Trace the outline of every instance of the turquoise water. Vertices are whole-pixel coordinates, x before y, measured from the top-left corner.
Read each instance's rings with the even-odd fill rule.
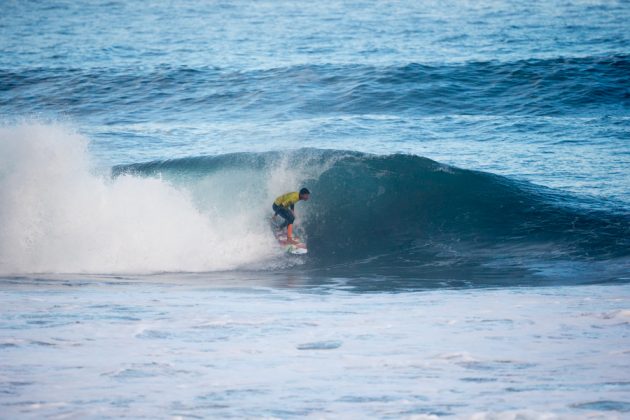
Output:
[[[191,1],[182,2],[4,1],[0,18],[0,350],[0,405],[8,415],[102,417],[141,416],[333,417],[478,416],[621,416],[628,411],[628,321],[630,239],[630,7],[626,2],[406,1],[377,2]],[[305,185],[313,192],[310,202],[297,204],[297,229],[310,247],[306,258],[289,258],[277,249],[267,223],[274,197]],[[127,350],[104,363],[96,348]]]

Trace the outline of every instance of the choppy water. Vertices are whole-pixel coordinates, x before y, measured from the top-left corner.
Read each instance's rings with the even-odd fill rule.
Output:
[[[227,417],[324,418],[343,417],[400,418],[473,417],[482,419],[509,418],[613,418],[627,416],[630,385],[626,371],[630,368],[628,290],[598,286],[558,288],[439,291],[416,293],[353,293],[342,283],[311,287],[298,277],[250,276],[237,283],[229,276],[207,283],[203,277],[175,280],[168,276],[145,280],[103,278],[87,281],[79,279],[29,280],[23,278],[3,283],[0,352],[13,363],[0,363],[0,401],[6,417]]]
[[[165,410],[172,416],[352,416],[470,415],[481,412],[517,413],[534,405],[542,408],[531,416],[601,414],[612,417],[628,411],[627,377],[603,366],[603,359],[621,371],[628,366],[627,282],[630,269],[630,6],[625,2],[406,1],[378,2],[187,2],[7,1],[0,12],[0,268],[2,291],[2,352],[0,405],[13,415],[157,415]],[[298,228],[309,244],[309,257],[288,259],[275,248],[267,223],[273,198],[305,184],[313,193],[309,203],[298,203]],[[271,310],[281,331],[291,331],[290,344],[272,329],[224,328],[191,344],[194,334],[164,331],[163,319],[194,318],[198,309],[202,321],[181,326],[190,332],[224,314],[247,313],[244,326]],[[140,348],[138,359],[128,353],[108,367],[99,362],[80,325],[101,331],[100,345]],[[179,374],[179,362],[208,393],[191,393],[182,379],[179,396],[159,406],[153,401],[168,385],[161,378]],[[479,324],[451,324],[413,307],[427,305],[434,299],[443,315],[462,305]],[[342,309],[356,301],[366,309],[354,322],[392,328],[386,335],[346,328]],[[138,310],[157,313],[109,322],[106,314],[131,305],[121,294],[145,302]],[[305,360],[327,366],[321,376],[302,371],[302,382],[288,374],[312,351],[331,355]],[[237,342],[220,350],[244,355],[239,363],[220,353],[202,369],[198,358],[219,351],[202,340]],[[594,295],[587,312],[615,323],[573,322],[586,292]],[[259,378],[250,384],[212,379],[233,367]],[[580,367],[600,379],[586,380],[557,355],[570,349]],[[391,390],[379,392],[365,389],[365,378],[390,377]],[[82,362],[76,373],[58,376],[75,347]],[[485,315],[498,299],[507,303],[497,324]],[[39,310],[51,315],[41,325],[25,326],[23,321]],[[307,327],[321,319],[329,320],[329,334],[313,334]],[[73,384],[95,376],[103,383],[78,391]],[[45,378],[53,374],[72,397],[56,392]],[[141,344],[155,342],[169,351],[151,356]],[[573,334],[537,334],[540,328],[561,329],[570,324]],[[153,381],[144,399],[125,396]],[[254,363],[267,347],[283,354]],[[354,356],[383,361],[373,371]],[[289,313],[277,315],[277,300],[291,303]],[[488,371],[488,377],[457,372],[457,368]],[[419,365],[433,372],[427,377],[411,375]],[[559,306],[540,312],[551,294]],[[539,355],[537,346],[557,348],[558,353]],[[60,363],[33,363],[43,357],[57,356]],[[111,394],[109,381],[118,381],[122,394]],[[266,379],[274,365],[286,376]],[[173,302],[162,301],[162,286],[173,295]],[[344,385],[319,392],[344,376]],[[193,298],[192,309],[172,312]],[[452,334],[463,334],[465,341],[449,342]],[[178,348],[191,357],[173,360]],[[437,340],[425,349],[423,334]],[[496,351],[489,342],[510,343]],[[137,332],[118,335],[120,326]],[[100,307],[87,303],[97,295]],[[541,386],[542,377],[557,378]],[[120,277],[121,284],[101,278]]]

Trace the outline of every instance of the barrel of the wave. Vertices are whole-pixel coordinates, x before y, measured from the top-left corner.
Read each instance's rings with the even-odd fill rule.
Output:
[[[275,237],[282,249],[289,254],[296,255],[307,254],[307,249],[306,244],[297,237],[293,232],[293,226],[295,219],[295,206],[298,201],[307,201],[310,197],[310,192],[307,188],[303,188],[298,191],[289,192],[277,197],[272,206],[274,213],[271,219],[271,227]]]

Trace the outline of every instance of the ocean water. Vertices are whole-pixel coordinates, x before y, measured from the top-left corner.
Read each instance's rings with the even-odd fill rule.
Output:
[[[412,1],[232,2],[191,0],[183,2],[3,1],[0,30],[0,417],[152,417],[479,418],[624,418],[630,411],[630,36],[630,5],[622,1]],[[296,228],[309,246],[307,257],[289,257],[278,250],[268,224],[273,198],[306,185],[312,192],[311,201],[298,203]]]

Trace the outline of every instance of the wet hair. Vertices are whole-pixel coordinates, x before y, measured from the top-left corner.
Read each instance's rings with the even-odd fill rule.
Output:
[[[299,195],[310,195],[310,191],[306,188],[302,188],[299,192]]]

